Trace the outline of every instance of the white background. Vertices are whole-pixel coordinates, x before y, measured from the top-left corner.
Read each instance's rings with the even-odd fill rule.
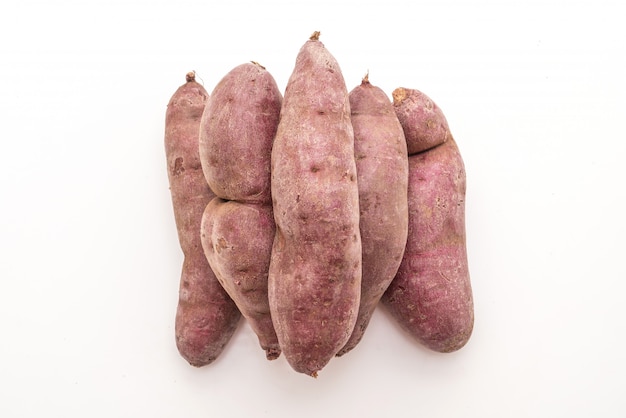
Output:
[[[622,10],[617,1],[396,1],[230,1],[223,4],[180,0],[24,1],[0,5],[0,160],[0,417],[453,417],[626,417],[624,378],[626,374],[625,238],[624,142],[626,52]],[[314,30],[341,65],[348,89],[355,87],[368,69],[371,82],[389,93],[399,86],[422,89],[443,109],[463,155],[468,175],[467,212],[468,251],[475,299],[476,325],[471,341],[461,351],[445,355],[429,352],[405,335],[382,308],[377,311],[361,344],[345,357],[333,359],[316,380],[292,371],[284,358],[269,363],[244,322],[218,360],[208,368],[192,369],[175,349],[173,324],[181,262],[166,175],[163,139],[166,104],[189,70],[195,70],[208,91],[234,66],[254,59],[268,68],[283,92],[298,50]]]

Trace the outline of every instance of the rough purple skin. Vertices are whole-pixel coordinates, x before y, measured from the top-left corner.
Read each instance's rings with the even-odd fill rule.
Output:
[[[204,208],[214,196],[207,184],[202,173],[198,151],[198,136],[200,120],[208,95],[205,89],[195,81],[195,75],[190,72],[187,76],[187,83],[178,88],[171,98],[167,107],[165,126],[165,146],[168,174],[175,219],[180,244],[184,257],[180,280],[179,299],[175,321],[175,334],[177,347],[181,355],[192,365],[198,367],[210,364],[219,356],[235,331],[241,316],[239,310],[218,282],[205,257],[201,245],[199,231]]]
[[[426,95],[419,90],[403,88],[397,88],[392,92],[394,108],[398,118],[403,127],[407,143],[408,155],[412,155],[426,150],[432,148],[445,142],[452,138],[446,118],[440,108]]]
[[[279,341],[285,357],[295,371],[315,377],[346,343],[355,325],[359,305],[361,277],[361,243],[359,227],[359,203],[356,167],[354,157],[354,140],[347,89],[338,63],[317,38],[317,32],[301,48],[286,88],[280,121],[272,153],[272,190],[276,235],[273,245],[268,288],[272,316]]]
[[[362,273],[361,298],[357,323],[348,342],[337,355],[343,355],[355,347],[361,339],[369,323],[371,317],[381,297],[393,279],[401,262],[407,240],[408,222],[407,192],[408,182],[408,162],[407,149],[404,133],[388,97],[381,89],[370,84],[366,76],[361,84],[352,90],[349,95],[355,139],[355,152],[359,193],[360,217],[360,229],[362,244]]]
[[[271,205],[250,204],[214,198],[207,206],[202,220],[201,233],[205,254],[219,281],[236,302],[240,310],[258,337],[260,345],[266,352],[267,359],[272,360],[278,358],[281,352],[270,314],[267,289],[269,265],[275,228]]]
[[[465,199],[466,181],[464,165],[456,143],[453,139],[427,151],[409,157],[409,222],[408,239],[403,259],[396,276],[381,300],[398,323],[419,341],[431,349],[440,352],[451,352],[459,349],[466,344],[472,333],[474,321],[473,300],[467,260],[465,232]]]
[[[271,74],[263,67],[255,62],[237,66],[221,79],[213,91],[202,116],[199,149],[203,169],[206,180],[219,198],[212,201],[204,211],[202,227],[202,244],[207,258],[219,280],[259,338],[259,342],[269,360],[277,358],[281,352],[270,314],[267,285],[271,249],[275,233],[271,201],[271,180],[270,176],[271,150],[280,115],[282,96]]]
[[[271,203],[270,170],[271,150],[278,123],[282,100],[282,96],[272,75],[263,67],[256,63],[246,63],[236,67],[221,79],[212,92],[203,115],[200,131],[200,156],[205,177],[209,185],[216,195],[223,199],[259,203]]]

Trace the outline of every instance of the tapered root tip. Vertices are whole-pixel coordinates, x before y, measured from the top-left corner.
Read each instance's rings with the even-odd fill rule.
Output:
[[[319,40],[320,34],[320,32],[319,31],[315,31],[310,37],[309,39],[315,41]]]
[[[281,351],[280,349],[271,348],[267,348],[269,349],[266,349],[266,356],[267,360],[274,360],[280,357]]]
[[[368,71],[362,79],[362,83],[360,84],[365,85],[370,84],[369,79],[369,69]]]

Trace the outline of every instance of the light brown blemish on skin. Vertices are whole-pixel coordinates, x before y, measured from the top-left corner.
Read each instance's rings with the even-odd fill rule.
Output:
[[[172,175],[176,176],[182,174],[185,170],[184,166],[183,165],[183,158],[181,157],[177,157],[174,162],[174,166],[172,168]]]
[[[400,104],[407,96],[408,95],[406,89],[402,88],[396,88],[392,93],[393,100],[393,104],[396,106]]]
[[[215,250],[218,254],[223,250],[228,248],[228,245],[226,240],[222,237],[221,237],[217,240],[217,244],[215,246]]]

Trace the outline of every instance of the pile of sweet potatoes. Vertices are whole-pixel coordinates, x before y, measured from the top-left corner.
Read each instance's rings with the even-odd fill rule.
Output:
[[[256,62],[239,65],[225,75],[209,95],[191,73],[169,101],[166,114],[165,141],[168,175],[180,245],[184,255],[175,328],[178,351],[191,364],[199,367],[214,362],[230,339],[243,316],[257,336],[261,347],[270,361],[283,355],[294,370],[314,377],[333,358],[346,354],[361,341],[375,308],[381,303],[406,331],[427,347],[440,352],[452,352],[464,346],[473,331],[474,315],[465,239],[465,174],[463,162],[442,110],[421,91],[401,87],[392,92],[393,102],[366,77],[353,90],[348,91],[338,62],[320,41],[316,31],[300,50],[283,96],[270,73]]]

